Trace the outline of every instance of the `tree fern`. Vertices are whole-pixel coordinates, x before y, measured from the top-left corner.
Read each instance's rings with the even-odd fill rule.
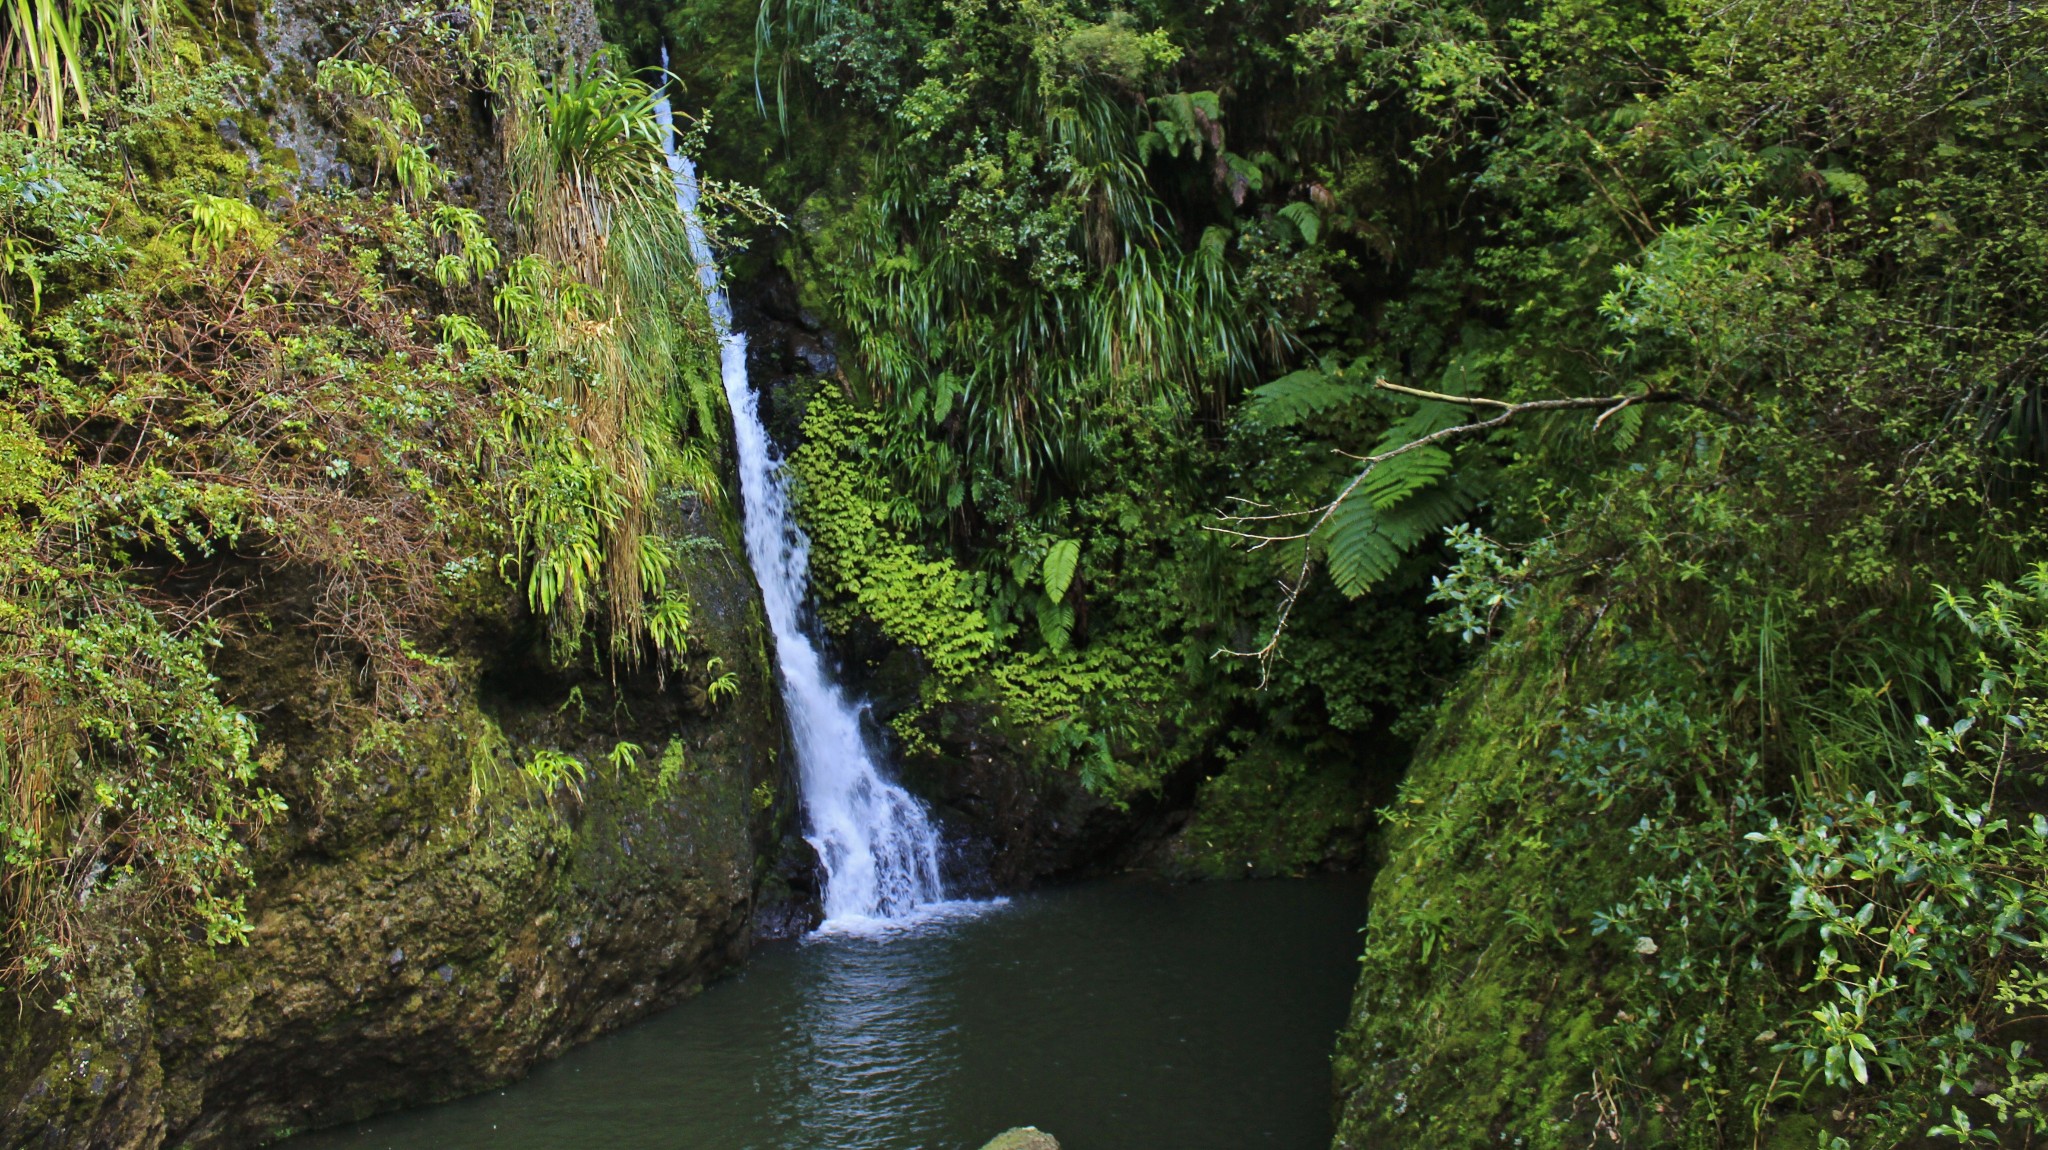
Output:
[[[1246,413],[1248,418],[1267,428],[1293,427],[1359,403],[1370,393],[1370,387],[1355,376],[1341,369],[1328,370],[1319,367],[1302,369],[1251,390]]]
[[[1316,535],[1327,568],[1334,582],[1348,596],[1357,597],[1391,574],[1400,561],[1403,549],[1388,534],[1378,511],[1369,500],[1354,493],[1340,502],[1323,522]]]
[[[1323,521],[1314,536],[1332,580],[1345,595],[1358,598],[1392,574],[1404,555],[1467,516],[1478,503],[1478,484],[1450,472],[1450,455],[1438,452],[1443,458],[1440,470],[1435,465],[1412,473],[1416,478],[1434,471],[1435,479],[1417,479],[1418,485],[1382,505],[1367,492],[1371,477],[1351,490]],[[1389,461],[1380,467],[1433,450],[1426,447]]]
[[[1451,470],[1452,458],[1449,452],[1435,446],[1425,446],[1393,457],[1371,468],[1355,491],[1354,498],[1362,496],[1377,510],[1386,511],[1396,507],[1413,495],[1443,479]]]

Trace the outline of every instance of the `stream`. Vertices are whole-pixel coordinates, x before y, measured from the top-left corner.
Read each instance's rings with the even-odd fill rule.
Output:
[[[1032,1124],[1056,1134],[1065,1150],[1321,1150],[1331,1139],[1328,1053],[1347,1007],[1368,883],[1348,877],[1172,886],[1138,877],[1040,892],[924,918],[890,933],[829,933],[761,950],[740,973],[650,1020],[582,1048],[499,1091],[292,1140],[290,1150],[972,1150],[1007,1126]]]

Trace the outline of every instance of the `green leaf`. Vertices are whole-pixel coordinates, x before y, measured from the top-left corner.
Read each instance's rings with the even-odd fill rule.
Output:
[[[1076,572],[1080,550],[1080,542],[1073,540],[1060,540],[1055,542],[1047,552],[1042,565],[1042,579],[1047,594],[1054,603],[1062,602]]]
[[[1294,226],[1305,244],[1314,245],[1317,241],[1320,233],[1321,219],[1313,205],[1303,200],[1284,205],[1277,213],[1281,218],[1285,219]]]
[[[1318,540],[1323,546],[1326,566],[1333,580],[1343,593],[1352,598],[1361,595],[1394,570],[1401,556],[1399,548],[1383,531],[1378,512],[1370,500],[1355,493],[1340,504],[1318,532]]]
[[[1278,428],[1296,425],[1356,403],[1364,398],[1367,390],[1340,371],[1328,371],[1318,368],[1306,368],[1251,390],[1247,410],[1247,417],[1268,428]]]
[[[1396,456],[1373,467],[1358,489],[1378,510],[1389,510],[1420,490],[1435,484],[1451,470],[1452,458],[1448,452],[1434,446],[1426,446]]]
[[[1064,653],[1069,646],[1075,615],[1072,605],[1041,598],[1037,606],[1036,617],[1042,638],[1055,653]]]

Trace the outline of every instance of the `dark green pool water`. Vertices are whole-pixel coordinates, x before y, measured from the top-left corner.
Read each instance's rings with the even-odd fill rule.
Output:
[[[1178,886],[1131,880],[1039,893],[886,937],[829,936],[762,952],[740,973],[660,1016],[574,1052],[504,1090],[295,1139],[290,1150],[870,1150],[969,1150],[1008,1126],[1034,1124],[1057,1135],[1067,1150],[1317,1150],[1329,1140],[1329,1050],[1346,1008],[1365,911],[1366,885],[1355,878]]]

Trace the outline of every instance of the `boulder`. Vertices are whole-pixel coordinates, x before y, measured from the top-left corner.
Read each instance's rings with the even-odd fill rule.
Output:
[[[1053,1136],[1034,1127],[1019,1127],[1003,1132],[984,1145],[981,1150],[1060,1150],[1059,1144]]]

